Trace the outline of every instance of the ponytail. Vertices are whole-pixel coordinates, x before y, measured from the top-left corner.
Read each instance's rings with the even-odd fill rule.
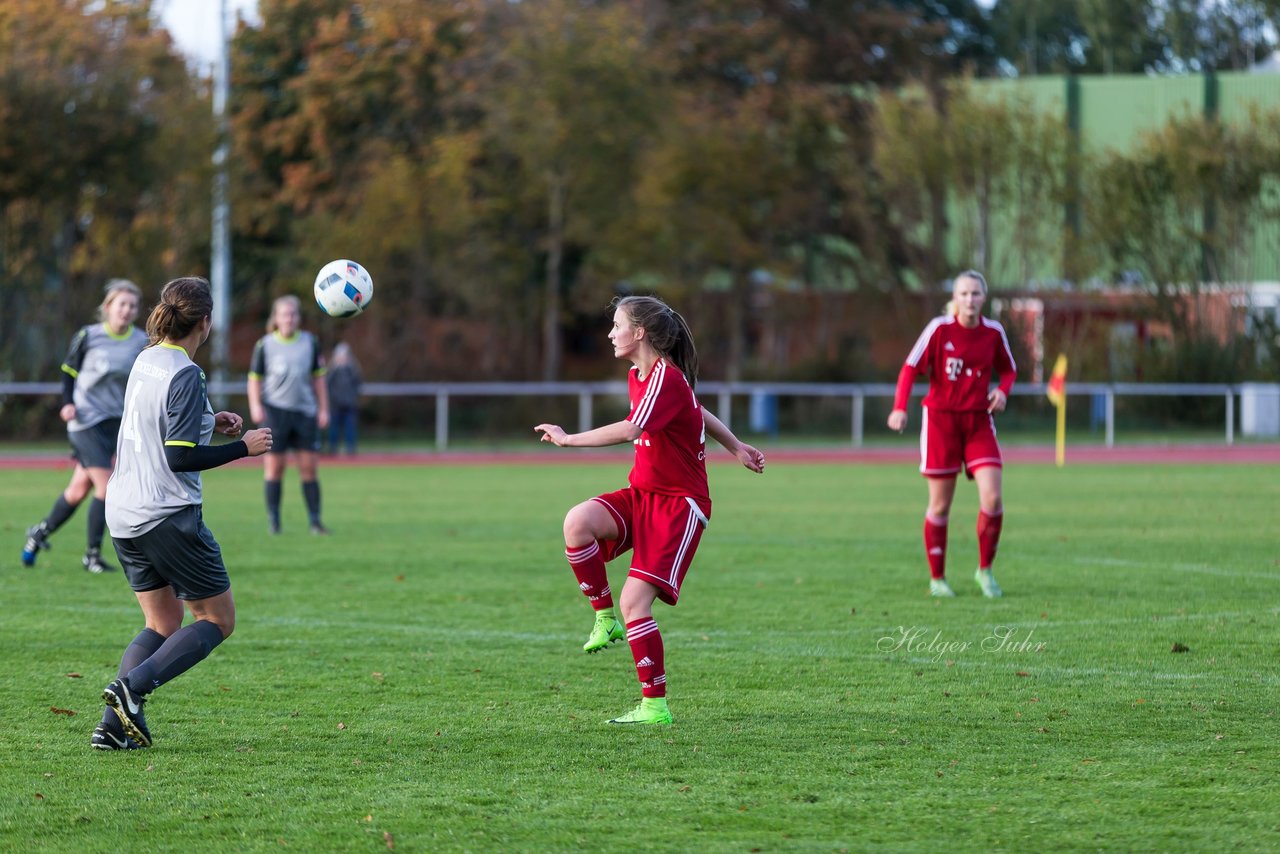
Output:
[[[204,318],[211,315],[213,306],[209,282],[202,277],[183,277],[169,282],[162,289],[159,302],[149,314],[146,324],[146,330],[152,346],[166,340],[179,340],[188,336]]]
[[[616,298],[611,307],[625,310],[633,324],[646,330],[650,344],[660,356],[670,361],[683,373],[691,388],[695,388],[699,367],[699,361],[696,347],[690,327],[681,315],[661,300],[650,296],[629,296]]]

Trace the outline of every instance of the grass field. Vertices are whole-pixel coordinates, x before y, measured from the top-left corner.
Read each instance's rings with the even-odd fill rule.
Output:
[[[1280,545],[1275,528],[1280,486],[1274,467],[1011,467],[1006,476],[1007,522],[997,571],[1007,597],[985,601],[970,578],[976,561],[973,486],[961,485],[951,530],[952,601],[928,599],[919,531],[925,488],[910,466],[773,465],[762,478],[720,461],[711,468],[715,513],[678,607],[656,612],[666,643],[673,728],[616,728],[603,723],[639,699],[630,653],[620,645],[592,658],[579,653],[592,618],[561,555],[560,520],[570,504],[624,483],[627,462],[580,464],[566,451],[563,465],[326,468],[322,473],[331,539],[308,537],[294,471],[286,486],[285,533],[266,537],[258,466],[246,462],[205,474],[207,522],[224,547],[239,610],[237,633],[194,670],[157,691],[147,709],[155,748],[100,755],[87,744],[122,649],[142,623],[123,578],[82,573],[83,513],[67,524],[34,570],[18,565],[22,529],[46,513],[67,472],[8,470],[0,478],[0,580],[3,584],[0,851],[62,851],[815,850],[1280,850],[1280,676]]]

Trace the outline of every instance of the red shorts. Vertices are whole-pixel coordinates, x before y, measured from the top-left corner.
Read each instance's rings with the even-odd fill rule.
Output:
[[[593,498],[613,514],[619,533],[618,539],[600,543],[606,563],[629,550],[634,550],[628,575],[655,586],[662,601],[670,605],[676,605],[682,584],[709,519],[710,508],[701,508],[692,498],[658,494],[627,488]]]
[[[987,411],[949,411],[924,408],[921,432],[921,473],[927,477],[953,477],[963,469],[971,479],[974,471],[987,466],[1002,467],[1002,458],[996,435],[993,417]]]

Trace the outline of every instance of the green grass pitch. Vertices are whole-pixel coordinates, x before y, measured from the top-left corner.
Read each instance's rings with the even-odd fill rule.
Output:
[[[0,849],[11,851],[395,851],[1280,850],[1280,676],[1280,540],[1275,533],[1280,481],[1272,466],[1011,466],[1006,473],[1007,520],[997,570],[1006,598],[986,601],[974,585],[976,493],[962,482],[952,518],[949,576],[959,598],[930,600],[919,535],[926,488],[910,465],[800,465],[777,460],[761,478],[720,459],[710,466],[715,512],[677,608],[656,609],[666,643],[673,728],[608,727],[640,694],[625,645],[588,658],[579,651],[592,617],[562,556],[561,517],[573,503],[625,483],[627,459],[595,464],[566,451],[556,465],[321,467],[330,539],[308,536],[295,469],[286,480],[284,534],[266,536],[259,467],[248,462],[205,474],[205,519],[223,546],[239,610],[236,634],[195,669],[157,691],[147,709],[156,747],[102,755],[87,747],[104,686],[142,619],[123,578],[81,572],[83,509],[31,570],[18,564],[23,529],[46,513],[67,472],[7,470],[0,477],[1,717]]]

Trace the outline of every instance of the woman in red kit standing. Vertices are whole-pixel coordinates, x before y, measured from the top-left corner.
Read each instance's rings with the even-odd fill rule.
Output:
[[[952,311],[933,320],[921,334],[900,371],[894,405],[888,419],[888,427],[901,433],[908,421],[906,408],[916,375],[929,377],[929,390],[922,403],[921,470],[929,486],[929,502],[924,524],[924,542],[931,575],[930,591],[933,596],[950,597],[956,595],[945,579],[947,527],[958,474],[962,471],[977,484],[980,507],[977,525],[979,565],[974,577],[986,598],[997,598],[1003,594],[992,572],[1003,521],[1002,482],[1002,459],[992,415],[1003,411],[1015,380],[1016,368],[1004,329],[998,322],[980,316],[987,292],[986,281],[980,272],[972,270],[957,275],[952,286]]]
[[[636,450],[627,488],[592,498],[571,508],[564,521],[566,555],[581,588],[597,614],[584,651],[592,654],[625,637],[631,648],[642,690],[642,701],[634,710],[610,721],[616,724],[670,724],[673,720],[667,704],[663,641],[651,609],[656,599],[674,606],[711,511],[705,463],[705,435],[709,433],[753,472],[763,472],[764,458],[759,450],[738,440],[721,421],[701,408],[694,394],[699,362],[693,337],[683,317],[655,297],[617,298],[610,337],[615,357],[634,363],[628,375],[631,410],[625,420],[574,435],[553,424],[537,424],[542,440],[563,447],[598,447],[632,442]],[[631,565],[620,598],[622,621],[617,620],[604,564],[627,551],[632,551]]]

